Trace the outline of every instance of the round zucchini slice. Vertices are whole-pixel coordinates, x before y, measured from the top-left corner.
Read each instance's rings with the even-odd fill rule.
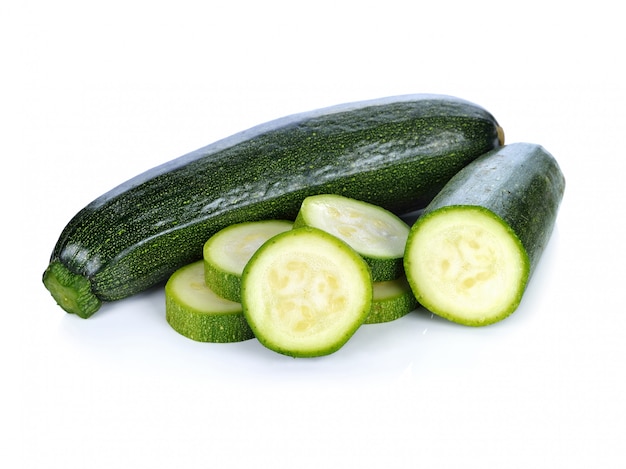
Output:
[[[207,286],[204,280],[204,262],[200,260],[178,269],[168,280],[165,287],[166,319],[172,328],[184,336],[196,341],[222,343],[243,341],[255,337],[245,319],[241,304],[223,298],[219,296]]]
[[[334,194],[323,194],[307,197],[303,202],[294,224],[296,227],[303,226],[311,226],[325,231],[337,237],[350,245],[363,257],[371,268],[373,282],[396,279],[403,275],[403,253],[410,228],[406,222],[388,210],[373,204]]]
[[[372,297],[372,283],[369,268],[361,256],[343,241],[319,229],[308,227],[301,227],[276,235],[259,248],[245,267],[242,278],[242,304],[245,317],[258,340],[266,347],[281,354],[296,357],[311,357],[327,355],[339,350],[349,339],[365,320],[371,309]]]
[[[244,267],[257,249],[267,240],[277,234],[291,229],[293,225],[291,221],[279,220],[263,220],[265,221],[246,222],[235,224],[221,230],[210,238],[204,245],[203,252],[205,275],[205,281],[215,293],[222,297],[240,303],[241,277]]]

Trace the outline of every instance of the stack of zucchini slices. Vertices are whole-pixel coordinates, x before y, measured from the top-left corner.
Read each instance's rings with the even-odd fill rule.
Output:
[[[309,357],[329,354],[340,349],[361,325],[392,321],[405,315],[417,308],[417,302],[404,275],[403,256],[410,228],[406,222],[391,212],[373,204],[333,194],[306,197],[294,222],[283,220],[267,220],[238,223],[221,230],[209,238],[203,247],[203,259],[183,267],[173,274],[166,285],[166,317],[170,325],[180,333],[194,340],[212,342],[229,342],[245,340],[255,337],[266,347],[283,354],[296,357]]]

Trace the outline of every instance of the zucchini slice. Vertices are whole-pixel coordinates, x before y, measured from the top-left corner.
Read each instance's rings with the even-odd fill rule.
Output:
[[[373,282],[373,295],[372,308],[364,324],[374,324],[388,322],[401,318],[416,309],[419,305],[405,276],[393,280],[377,282]]]
[[[254,222],[244,222],[232,225],[221,230],[210,238],[204,245],[203,250],[205,281],[210,288],[217,294],[222,297],[235,302],[241,302],[241,277],[244,267],[257,249],[270,238],[282,232],[292,229],[293,222],[284,220],[266,220]]]
[[[452,321],[469,326],[484,326],[502,320],[517,309],[530,277],[539,260],[552,232],[558,210],[565,188],[565,179],[554,157],[539,145],[518,142],[487,153],[457,173],[427,207],[411,229],[405,252],[405,266],[407,277],[418,301],[430,311]]]
[[[363,257],[371,268],[373,282],[396,279],[403,275],[403,255],[410,228],[404,221],[391,212],[379,206],[344,196],[331,194],[323,194],[307,197],[303,202],[295,221],[294,226],[311,226],[325,231],[337,237],[347,243]]]
[[[259,248],[245,267],[242,278],[242,302],[244,314],[257,339],[266,347],[281,354],[296,357],[311,357],[327,355],[336,351],[344,345],[365,320],[371,309],[372,297],[372,282],[368,266],[361,256],[341,240],[321,230],[310,227],[301,227],[276,235]]]
[[[172,328],[182,335],[195,341],[220,343],[244,341],[255,337],[244,317],[241,304],[220,297],[205,284],[204,277],[204,262],[200,260],[178,269],[168,280],[165,287],[166,319]]]

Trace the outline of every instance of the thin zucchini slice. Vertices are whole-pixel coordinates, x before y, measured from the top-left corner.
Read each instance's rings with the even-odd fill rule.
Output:
[[[205,284],[204,277],[204,264],[201,260],[182,267],[172,274],[165,286],[166,318],[171,327],[182,335],[196,341],[221,343],[242,341],[250,339],[254,336],[244,317],[241,304],[220,297]]]
[[[322,194],[305,198],[293,226],[311,226],[325,231],[345,241],[363,257],[371,268],[373,282],[396,279],[403,275],[403,258],[404,250],[410,228],[408,224],[391,212],[376,205],[343,196],[331,194]]]
[[[241,302],[241,277],[244,267],[257,249],[267,240],[277,234],[291,229],[293,225],[292,221],[280,220],[264,220],[266,221],[244,222],[235,224],[221,230],[210,238],[204,245],[203,250],[205,281],[212,290],[220,296],[235,302]]]
[[[541,146],[527,143],[515,143],[487,153],[471,163],[454,176],[426,208],[423,214],[411,228],[404,259],[407,277],[419,303],[432,312],[452,321],[469,326],[484,326],[500,321],[517,309],[532,273],[551,235],[565,187],[565,179],[554,157]]]
[[[371,310],[372,294],[372,282],[368,266],[362,257],[343,241],[321,230],[310,227],[301,227],[276,235],[259,248],[245,267],[242,278],[242,303],[245,317],[258,340],[266,347],[281,354],[296,357],[313,357],[331,354],[341,348],[364,321]]]
[[[416,309],[419,305],[414,295],[406,278],[404,276],[397,279],[373,283],[373,298],[371,311],[366,319],[365,324],[374,324],[388,322],[401,318]]]

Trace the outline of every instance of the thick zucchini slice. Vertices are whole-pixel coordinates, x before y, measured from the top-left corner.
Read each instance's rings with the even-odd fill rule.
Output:
[[[365,320],[371,309],[372,295],[372,283],[369,268],[361,256],[341,240],[319,229],[303,226],[275,236],[259,248],[245,267],[242,279],[242,303],[245,317],[258,340],[266,347],[281,354],[296,357],[313,357],[331,354],[343,346]]]
[[[244,317],[241,304],[220,297],[205,284],[204,277],[204,262],[200,260],[179,269],[170,277],[165,286],[166,318],[171,327],[182,335],[195,341],[220,343],[244,341],[255,337]]]
[[[377,282],[373,282],[373,295],[372,308],[364,324],[375,324],[393,321],[407,315],[419,306],[407,280],[404,276],[394,280]]]
[[[215,293],[224,298],[236,302],[241,302],[241,277],[244,267],[257,249],[270,238],[282,232],[292,229],[293,225],[292,221],[278,220],[265,220],[254,222],[245,222],[229,226],[221,230],[210,238],[204,245],[203,252],[205,279],[206,283]]]
[[[51,294],[62,308],[85,318],[97,311],[101,303],[125,298],[164,281],[178,268],[202,258],[203,244],[217,231],[235,223],[268,219],[294,220],[304,198],[314,194],[334,193],[373,203],[399,214],[424,207],[457,171],[483,153],[502,144],[503,134],[494,117],[481,107],[457,98],[438,95],[408,95],[341,105],[286,117],[255,127],[214,143],[138,175],[94,200],[72,218],[61,233],[53,250],[44,277],[49,280],[62,270],[86,280],[89,288],[85,289],[82,282],[71,281],[64,289],[50,288]],[[47,281],[46,286],[55,285],[55,281]]]
[[[295,227],[310,226],[321,229],[345,241],[363,257],[371,268],[373,282],[397,279],[403,274],[403,255],[410,227],[401,219],[391,212],[373,204],[334,194],[322,194],[308,197],[303,202],[294,224]]]
[[[530,277],[551,235],[565,187],[565,179],[555,158],[541,146],[528,143],[515,143],[487,153],[456,174],[429,205],[411,229],[405,252],[405,268],[408,279],[418,301],[432,312],[457,323],[472,326],[483,326],[502,320],[517,309]]]

